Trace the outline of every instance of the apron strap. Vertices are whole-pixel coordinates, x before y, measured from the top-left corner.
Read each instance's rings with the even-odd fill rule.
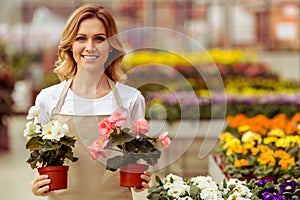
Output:
[[[118,108],[120,108],[124,110],[126,109],[124,107],[122,101],[116,86],[115,82],[114,82],[109,78],[107,78],[109,84],[113,92],[113,94],[116,100]]]
[[[68,79],[61,93],[58,101],[54,110],[54,114],[58,114],[60,111],[64,102],[67,92],[70,87],[72,82],[72,78],[71,78],[69,79]]]

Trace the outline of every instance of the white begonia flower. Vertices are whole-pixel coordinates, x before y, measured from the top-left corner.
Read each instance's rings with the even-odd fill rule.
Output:
[[[163,185],[164,189],[167,189],[173,187],[178,187],[179,186],[180,187],[182,185],[186,185],[186,183],[182,180],[176,180],[172,182],[167,182]]]
[[[246,183],[247,182],[243,181],[233,178],[232,178],[228,180],[227,183],[227,187],[229,187],[231,185],[236,185],[234,186],[239,185],[245,185]]]
[[[42,133],[43,139],[54,139],[58,141],[69,131],[67,124],[62,125],[57,121],[52,121],[47,124],[43,126],[43,131]]]
[[[200,194],[201,199],[210,200],[223,200],[221,192],[217,189],[211,188],[205,188],[207,189],[203,189]]]
[[[27,139],[25,140],[29,140],[31,137],[31,135],[35,134],[36,129],[36,125],[31,121],[30,121],[26,123],[26,127],[24,131],[23,132],[23,136]]]
[[[167,183],[165,182],[171,182],[171,178],[173,181],[183,181],[183,179],[179,176],[175,175],[171,173],[170,174],[166,176],[163,180],[163,182]]]
[[[228,200],[251,200],[251,198],[249,197],[243,197],[238,191],[234,191],[230,196],[229,194]]]
[[[28,112],[28,114],[26,118],[28,120],[34,119],[34,118],[38,117],[38,116],[40,112],[40,108],[36,106],[32,106],[32,108],[31,106]]]
[[[208,176],[199,176],[191,178],[191,183],[192,181],[193,185],[201,189],[202,190],[208,188],[218,189],[218,187],[216,183],[212,180],[212,177]]]
[[[179,198],[179,196],[189,191],[190,187],[187,185],[180,184],[176,184],[174,185],[173,183],[173,187],[169,188],[168,193],[168,195],[176,198]]]
[[[242,185],[237,185],[235,189],[236,189],[237,192],[241,194],[241,196],[249,198],[252,197],[253,194],[252,194],[250,189],[246,186]]]

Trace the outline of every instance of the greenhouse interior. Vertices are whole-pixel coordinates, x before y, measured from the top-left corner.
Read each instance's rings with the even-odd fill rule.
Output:
[[[122,62],[119,63],[127,78],[124,84],[137,89],[144,98],[144,117],[149,123],[149,135],[156,136],[166,130],[171,141],[168,147],[161,150],[161,157],[154,166],[149,166],[149,170],[152,174],[149,187],[141,192],[131,189],[133,200],[150,199],[154,200],[165,199],[267,199],[300,200],[300,15],[300,0],[107,0],[51,0],[0,0],[0,89],[1,93],[0,118],[0,175],[1,200],[29,200],[48,199],[33,194],[30,185],[35,173],[26,162],[29,154],[26,148],[28,139],[24,134],[29,128],[28,121],[29,109],[36,104],[36,98],[42,90],[62,82],[54,71],[57,63],[59,46],[67,21],[75,9],[83,5],[101,4],[113,16],[118,30],[109,42],[118,39],[122,44],[124,51]]]

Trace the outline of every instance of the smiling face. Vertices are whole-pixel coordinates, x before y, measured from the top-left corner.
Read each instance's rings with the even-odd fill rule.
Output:
[[[105,28],[102,22],[97,18],[89,18],[84,20],[80,23],[78,31],[76,35],[75,40],[72,44],[71,48],[73,55],[74,59],[76,62],[78,67],[84,69],[100,69],[98,68],[104,69],[104,64],[109,56],[110,47],[107,41],[107,33]]]

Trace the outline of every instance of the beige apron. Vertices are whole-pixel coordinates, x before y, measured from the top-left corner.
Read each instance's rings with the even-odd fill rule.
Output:
[[[103,162],[93,160],[88,152],[87,147],[90,144],[98,137],[98,121],[107,116],[80,116],[59,114],[68,90],[71,84],[72,80],[68,80],[63,90],[62,91],[53,114],[51,118],[59,120],[62,123],[67,123],[69,127],[71,136],[75,136],[77,141],[75,142],[74,155],[80,159],[76,163],[68,162],[65,164],[69,166],[68,183],[68,188],[65,190],[58,190],[54,191],[48,197],[49,200],[128,200],[132,199],[131,189],[119,186],[119,172],[113,172],[106,170]],[[119,107],[122,106],[120,98],[116,87],[112,87],[111,81],[110,83],[113,90],[113,93]]]

